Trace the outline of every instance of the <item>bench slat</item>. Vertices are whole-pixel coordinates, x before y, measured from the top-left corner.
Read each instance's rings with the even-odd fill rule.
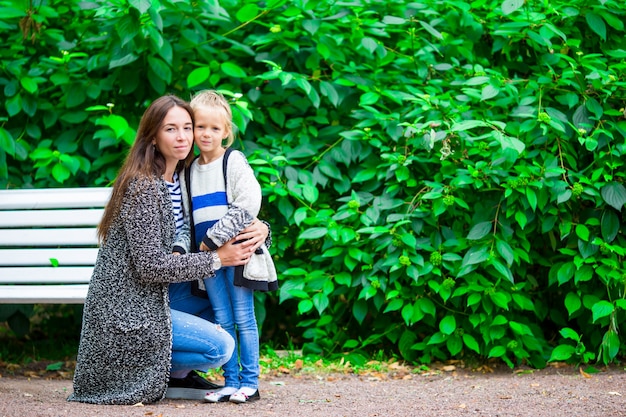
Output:
[[[53,284],[88,284],[90,280],[93,270],[93,266],[85,266],[83,267],[8,267],[0,269],[0,284],[44,284],[48,283]]]
[[[82,285],[66,285],[62,286],[46,285],[21,285],[17,286],[7,285],[0,286],[0,303],[7,304],[37,304],[41,303],[52,304],[80,304],[84,303],[88,289],[87,283]]]
[[[39,247],[46,246],[88,246],[97,245],[96,229],[92,227],[90,228],[69,228],[47,229],[0,229],[0,246],[10,246],[14,247],[23,246],[35,246]]]
[[[90,187],[88,188],[69,188],[47,189],[30,189],[2,190],[2,197],[0,200],[0,210],[27,209],[64,208],[71,208],[104,207],[110,196],[112,188],[98,187]]]
[[[113,188],[97,187],[72,188],[0,190],[0,304],[84,304],[98,251],[96,231]],[[55,259],[59,266],[54,267],[50,259]]]
[[[103,215],[104,209],[76,209],[74,210],[36,210],[22,211],[14,210],[0,211],[0,227],[7,228],[38,227],[77,226],[94,226],[98,225]]]
[[[61,248],[59,249],[5,249],[0,252],[0,266],[51,266],[50,259],[57,259],[60,266],[82,265],[89,266],[95,265],[98,249],[96,248],[85,248],[65,249]]]

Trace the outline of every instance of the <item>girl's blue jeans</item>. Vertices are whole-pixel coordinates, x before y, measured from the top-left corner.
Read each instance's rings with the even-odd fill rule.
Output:
[[[259,360],[259,339],[258,328],[254,308],[254,290],[234,285],[234,267],[226,267],[218,270],[215,277],[204,279],[205,284],[215,317],[215,321],[231,335],[235,341],[235,352],[230,359],[223,367],[225,382],[225,386],[236,388],[246,387],[258,389],[258,380],[260,371]]]
[[[235,344],[233,337],[221,327],[208,320],[212,317],[211,305],[208,299],[195,296],[191,294],[191,282],[170,284],[169,288],[170,304],[172,320],[172,353],[171,372],[178,376],[183,375],[192,370],[199,370],[205,372],[210,368],[216,368],[225,364],[233,355]]]

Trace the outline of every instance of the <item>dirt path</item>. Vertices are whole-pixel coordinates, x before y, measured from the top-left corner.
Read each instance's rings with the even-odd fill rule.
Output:
[[[246,416],[330,417],[341,416],[375,417],[392,416],[550,416],[554,417],[577,416],[593,417],[626,416],[626,370],[622,367],[615,367],[599,373],[587,375],[572,367],[561,367],[537,371],[503,370],[491,373],[472,372],[461,370],[399,375],[384,374],[354,375],[334,374],[321,376],[291,374],[267,376],[261,380],[260,391],[263,399],[254,403],[238,405],[228,403],[204,404],[192,401],[170,400],[143,406],[99,406],[65,402],[72,389],[71,381],[67,379],[47,379],[43,377],[7,376],[0,377],[0,417],[81,417],[92,416],[147,417]]]

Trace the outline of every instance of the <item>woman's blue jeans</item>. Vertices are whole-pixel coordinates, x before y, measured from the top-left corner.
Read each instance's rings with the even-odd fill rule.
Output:
[[[180,373],[186,373],[192,370],[199,370],[204,372],[210,368],[216,368],[225,364],[233,355],[235,344],[233,337],[221,327],[208,320],[213,316],[210,303],[208,299],[195,296],[191,294],[191,282],[182,283],[170,284],[169,288],[170,304],[172,320],[172,353],[171,372]]]
[[[236,388],[247,387],[257,389],[260,370],[259,361],[259,337],[254,308],[254,290],[234,285],[234,267],[225,267],[217,271],[215,277],[204,279],[205,284],[215,317],[215,322],[225,329],[235,340],[235,352],[227,363],[223,367],[225,382],[225,386]],[[236,352],[239,351],[239,358]]]

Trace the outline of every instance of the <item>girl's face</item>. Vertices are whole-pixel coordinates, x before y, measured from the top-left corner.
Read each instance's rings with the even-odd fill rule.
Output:
[[[221,142],[230,134],[230,128],[221,109],[201,107],[194,111],[195,120],[194,139],[195,143],[199,150],[204,163],[207,163],[219,157],[225,152]]]
[[[174,168],[180,160],[185,159],[191,150],[193,143],[193,122],[188,112],[183,108],[176,106],[169,110],[158,131],[153,143],[159,151],[165,158],[167,168]]]

